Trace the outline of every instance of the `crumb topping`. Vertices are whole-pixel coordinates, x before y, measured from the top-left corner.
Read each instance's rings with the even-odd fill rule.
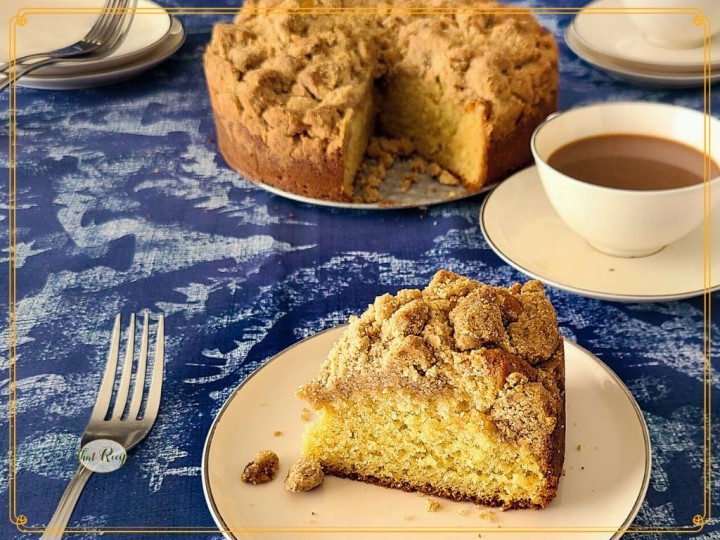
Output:
[[[308,491],[320,485],[324,478],[324,473],[319,462],[312,460],[308,460],[304,458],[299,458],[291,467],[285,480],[285,485],[288,490],[294,492],[301,492]]]
[[[246,483],[257,484],[266,483],[272,481],[276,476],[279,469],[279,457],[272,451],[266,450],[259,452],[251,462],[246,465],[241,476],[241,480]]]
[[[227,64],[232,74],[226,90],[232,97],[243,125],[270,147],[289,150],[292,158],[313,154],[332,154],[340,149],[342,129],[355,107],[359,105],[382,66],[378,61],[379,50],[372,31],[373,23],[365,24],[356,17],[291,13],[287,11],[301,6],[300,0],[247,1],[232,24],[215,25],[207,54],[216,56]],[[263,9],[272,7],[285,9],[273,12]],[[325,2],[329,5],[342,5],[338,2]]]
[[[508,288],[490,286],[446,270],[440,270],[424,290],[401,289],[396,295],[386,294],[378,297],[360,317],[351,317],[349,326],[331,351],[317,378],[298,390],[298,395],[316,408],[337,399],[347,398],[357,391],[397,387],[426,396],[441,396],[447,393],[459,394],[472,406],[487,412],[506,437],[533,442],[552,432],[563,402],[555,371],[563,368],[562,340],[557,328],[557,318],[540,282],[531,281],[523,285],[515,284]]]

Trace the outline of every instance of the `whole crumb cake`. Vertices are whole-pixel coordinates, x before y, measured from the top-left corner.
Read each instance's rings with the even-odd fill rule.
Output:
[[[248,0],[232,24],[216,24],[203,61],[217,128],[219,147],[228,164],[250,179],[305,196],[336,200],[352,200],[355,178],[372,134],[378,131],[393,138],[411,141],[414,152],[446,169],[445,182],[455,179],[472,192],[530,161],[529,139],[535,126],[557,107],[557,47],[551,35],[527,12],[502,10],[490,0],[450,0],[375,2],[368,0],[324,0],[307,3],[299,0]],[[362,11],[339,13],[336,8],[362,8]],[[315,12],[300,12],[309,4],[315,6]],[[431,13],[427,7],[446,10]]]
[[[378,297],[360,317],[352,317],[346,331],[334,346],[317,377],[296,392],[318,413],[315,421],[307,426],[303,441],[303,458],[319,462],[325,473],[392,487],[505,508],[543,508],[555,498],[564,458],[565,432],[564,351],[554,310],[538,280],[505,288],[490,286],[441,269],[424,290],[406,290]]]

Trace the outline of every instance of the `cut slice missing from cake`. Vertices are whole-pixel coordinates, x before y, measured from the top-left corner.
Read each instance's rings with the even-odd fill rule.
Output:
[[[556,496],[564,457],[565,432],[564,353],[555,312],[537,280],[508,288],[492,287],[441,269],[424,290],[406,290],[378,297],[360,317],[353,317],[340,340],[336,343],[316,378],[298,390],[298,396],[309,403],[317,417],[307,426],[303,441],[302,458],[319,461],[326,473],[385,486],[507,508],[543,508]]]

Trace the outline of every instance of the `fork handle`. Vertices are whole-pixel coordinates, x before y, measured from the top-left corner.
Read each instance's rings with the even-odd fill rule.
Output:
[[[57,507],[40,540],[54,540],[62,538],[63,534],[82,491],[93,472],[82,465],[80,465],[65,491]]]
[[[8,69],[5,70],[5,80],[0,83],[0,93],[9,86],[12,77],[16,81],[21,77],[35,70],[40,67],[60,61],[59,59],[53,58],[45,58],[45,59],[26,66],[20,67],[16,66],[16,70],[14,74]]]
[[[47,53],[36,53],[21,57],[15,59],[15,64],[19,67],[26,64],[28,62],[33,63],[33,61],[38,61],[42,59],[53,58],[62,58],[59,56],[54,56]],[[5,73],[9,70],[11,63],[10,61],[6,62],[0,63],[0,72]]]

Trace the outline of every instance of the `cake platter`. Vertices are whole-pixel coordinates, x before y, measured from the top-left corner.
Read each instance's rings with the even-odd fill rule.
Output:
[[[532,166],[508,178],[486,197],[480,211],[480,226],[487,242],[500,258],[525,274],[560,289],[584,296],[606,300],[630,302],[651,302],[677,300],[703,295],[705,283],[709,291],[720,290],[720,244],[710,244],[711,251],[705,254],[703,226],[699,227],[685,237],[650,256],[638,258],[625,258],[609,256],[594,249],[583,239],[565,225],[552,207],[543,190],[536,167]],[[720,237],[720,220],[712,219],[710,233],[712,238]]]
[[[328,476],[320,487],[307,493],[291,493],[284,488],[283,479],[290,465],[297,459],[306,416],[302,402],[294,396],[295,389],[315,376],[325,356],[344,330],[344,325],[315,335],[281,352],[250,376],[227,400],[215,418],[206,441],[202,461],[203,488],[210,511],[226,539],[267,539],[267,533],[281,533],[282,540],[305,539],[309,533],[322,533],[322,538],[348,540],[366,538],[368,533],[393,533],[391,537],[406,540],[428,539],[428,532],[451,533],[453,538],[474,539],[503,539],[510,532],[522,533],[524,540],[555,539],[558,532],[571,532],[573,538],[604,540],[619,538],[636,516],[648,488],[651,460],[649,435],[640,409],[627,388],[611,369],[588,351],[571,342],[565,341],[566,369],[567,425],[565,466],[557,498],[544,510],[514,510],[506,512],[440,499],[441,509],[429,513],[424,496]],[[240,482],[241,471],[259,450],[273,449],[280,457],[280,473],[274,481],[259,486]]]
[[[404,192],[402,177],[410,171],[408,160],[398,160],[392,168],[388,170],[388,175],[379,188],[380,194],[380,201],[371,203],[334,201],[307,197],[279,189],[257,181],[256,185],[276,195],[303,203],[329,207],[364,210],[389,210],[424,207],[465,199],[489,191],[497,184],[490,184],[477,191],[468,192],[461,186],[442,185],[428,174],[419,174],[417,182]],[[360,198],[359,188],[356,188],[356,197]]]

